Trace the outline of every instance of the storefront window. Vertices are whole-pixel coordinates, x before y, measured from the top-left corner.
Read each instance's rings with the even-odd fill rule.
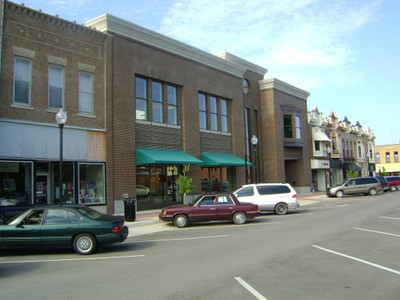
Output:
[[[105,204],[105,179],[104,164],[100,163],[98,164],[78,164],[79,172],[79,184],[78,188],[79,194],[79,203],[84,204]]]
[[[32,162],[18,162],[2,161],[0,164],[0,205],[23,205],[32,204],[33,194],[32,184],[33,180],[33,176],[32,171],[33,169]]]
[[[201,183],[201,188],[203,193],[212,192],[228,192],[232,190],[230,178],[228,168],[224,167],[218,168],[214,168],[202,168],[201,171],[202,180]]]
[[[63,177],[61,194],[63,199],[63,203],[70,204],[75,203],[74,180],[74,165],[71,163],[63,163],[62,168]],[[53,199],[55,199],[54,203],[60,203],[59,170],[59,164],[54,164],[53,167]]]

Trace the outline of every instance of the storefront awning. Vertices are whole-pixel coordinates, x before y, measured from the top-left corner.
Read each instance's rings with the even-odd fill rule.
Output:
[[[361,167],[354,163],[344,163],[343,166],[345,170],[350,169],[350,167],[353,171],[360,172],[362,171]]]
[[[210,167],[243,166],[252,166],[252,163],[248,162],[246,164],[245,160],[237,156],[231,154],[215,153],[209,153],[203,152],[200,154],[200,158],[203,162],[201,165],[204,167]]]
[[[323,132],[318,131],[314,131],[313,133],[313,137],[314,141],[325,141],[327,142],[331,141],[327,135]]]
[[[203,162],[195,157],[185,152],[178,150],[162,150],[142,148],[136,148],[136,165],[147,165],[151,164],[156,165],[169,165],[190,164],[202,164]]]

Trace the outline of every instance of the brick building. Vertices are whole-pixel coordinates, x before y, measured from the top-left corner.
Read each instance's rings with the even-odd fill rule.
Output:
[[[127,193],[138,198],[139,209],[160,207],[181,200],[174,181],[185,164],[190,164],[189,176],[194,180],[193,194],[209,191],[230,191],[247,182],[277,181],[293,183],[299,193],[310,191],[310,172],[308,152],[307,110],[306,106],[308,93],[277,79],[263,79],[268,70],[228,53],[216,56],[113,16],[106,14],[88,22],[83,26],[18,5],[5,1],[3,20],[0,93],[0,133],[4,142],[0,147],[0,184],[7,185],[8,195],[0,195],[5,200],[19,200],[31,203],[39,202],[58,203],[61,192],[65,202],[95,205],[97,209],[113,213],[118,211],[122,194]],[[63,133],[64,140],[63,185],[59,190],[59,129],[53,118],[61,106],[69,114]],[[254,146],[250,140],[255,135],[259,142]],[[25,192],[24,196],[16,196],[17,192]]]

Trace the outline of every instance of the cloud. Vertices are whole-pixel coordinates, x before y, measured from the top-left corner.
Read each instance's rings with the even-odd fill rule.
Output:
[[[379,17],[377,11],[382,0],[373,0],[365,2],[337,0],[333,1],[309,0],[256,0],[244,2],[237,0],[218,1],[206,0],[180,0],[170,6],[162,22],[161,32],[169,36],[209,52],[215,53],[226,51],[264,67],[269,70],[267,77],[274,74],[285,76],[282,80],[296,76],[297,80],[307,84],[307,88],[326,84],[327,79],[320,79],[321,74],[339,84],[352,84],[362,81],[363,75],[352,69],[351,64],[357,57],[357,53],[351,43],[352,37],[367,24],[374,21]],[[343,76],[344,70],[351,76]],[[329,74],[325,76],[328,70]]]

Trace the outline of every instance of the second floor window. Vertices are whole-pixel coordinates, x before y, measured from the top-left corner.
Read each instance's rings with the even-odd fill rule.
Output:
[[[59,108],[63,106],[63,97],[64,77],[64,68],[56,65],[49,65],[48,82],[48,104],[49,108]]]
[[[13,98],[13,102],[16,104],[30,105],[31,81],[31,70],[32,62],[31,60],[19,57],[15,57],[14,66],[14,81],[13,92],[14,90]]]
[[[158,123],[163,123],[163,96],[162,83],[154,81],[152,83],[152,121]]]
[[[206,95],[204,94],[198,94],[199,113],[199,128],[202,129],[207,129],[207,110],[206,99]]]
[[[147,80],[143,78],[137,77],[135,82],[136,92],[136,119],[139,120],[146,120],[148,119],[147,112]]]
[[[79,112],[83,113],[92,114],[93,107],[92,100],[92,83],[93,77],[91,73],[84,72],[80,72],[79,75]]]
[[[390,159],[390,153],[388,152],[385,153],[386,159],[386,163],[390,163],[391,162]]]
[[[167,85],[167,93],[168,101],[167,99],[168,107],[168,118],[167,123],[173,125],[177,125],[178,123],[178,116],[177,89],[176,87],[171,85]]]
[[[229,101],[225,99],[215,96],[203,93],[199,93],[198,96],[199,122],[199,128],[204,130],[208,130],[218,132],[229,133]]]
[[[136,120],[149,121],[156,123],[175,125],[178,125],[179,121],[178,105],[179,105],[178,87],[168,83],[151,79],[152,78],[136,77],[135,82],[136,116]]]
[[[300,116],[296,115],[288,114],[284,114],[283,116],[284,130],[284,137],[287,138],[292,138],[301,139],[301,120]]]
[[[396,163],[400,162],[399,161],[398,151],[394,151],[394,162]]]

